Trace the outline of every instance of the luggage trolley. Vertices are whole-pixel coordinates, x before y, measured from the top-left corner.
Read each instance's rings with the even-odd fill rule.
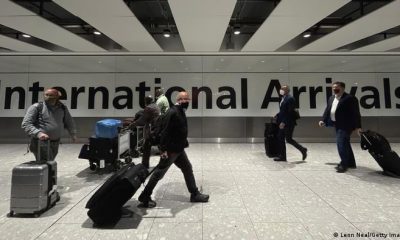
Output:
[[[131,135],[131,130],[128,128],[119,128],[119,132],[116,138],[105,138],[89,137],[89,143],[82,146],[79,158],[84,159],[88,159],[89,163],[90,169],[94,171],[97,169],[105,168],[109,164],[115,170],[119,169],[124,163],[126,164],[131,163],[133,158],[131,149],[130,145]],[[120,160],[124,158],[124,162]]]

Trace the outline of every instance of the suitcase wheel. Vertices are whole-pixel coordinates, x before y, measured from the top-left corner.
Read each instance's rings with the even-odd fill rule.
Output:
[[[131,157],[127,157],[126,159],[125,157],[125,163],[128,164],[132,162],[132,158]]]
[[[14,215],[14,211],[10,211],[8,215],[8,217],[13,217]]]
[[[91,169],[89,170],[95,171],[97,169],[97,165],[95,163],[91,162],[88,164],[90,164],[89,168]]]

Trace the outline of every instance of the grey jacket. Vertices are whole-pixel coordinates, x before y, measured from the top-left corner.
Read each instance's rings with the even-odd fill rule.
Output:
[[[59,103],[53,106],[43,103],[42,115],[42,119],[39,121],[39,103],[36,103],[29,107],[27,113],[26,113],[21,125],[25,132],[32,137],[38,137],[39,132],[46,133],[50,138],[50,140],[57,140],[61,138],[66,127],[71,137],[76,136],[76,129],[74,121],[68,110],[66,106]]]

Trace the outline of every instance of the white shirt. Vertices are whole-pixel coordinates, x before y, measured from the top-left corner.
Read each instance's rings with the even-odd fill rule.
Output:
[[[281,106],[283,101],[284,101],[284,100],[286,96],[287,95],[284,95],[281,100],[279,106]]]
[[[337,107],[338,104],[341,97],[342,96],[336,96],[335,94],[335,97],[333,101],[330,113],[330,116],[332,121],[336,121],[335,114]]]

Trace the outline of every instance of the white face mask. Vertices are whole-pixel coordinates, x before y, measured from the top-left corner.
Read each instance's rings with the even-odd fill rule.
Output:
[[[285,93],[285,91],[281,89],[279,92],[279,94],[283,96]]]

